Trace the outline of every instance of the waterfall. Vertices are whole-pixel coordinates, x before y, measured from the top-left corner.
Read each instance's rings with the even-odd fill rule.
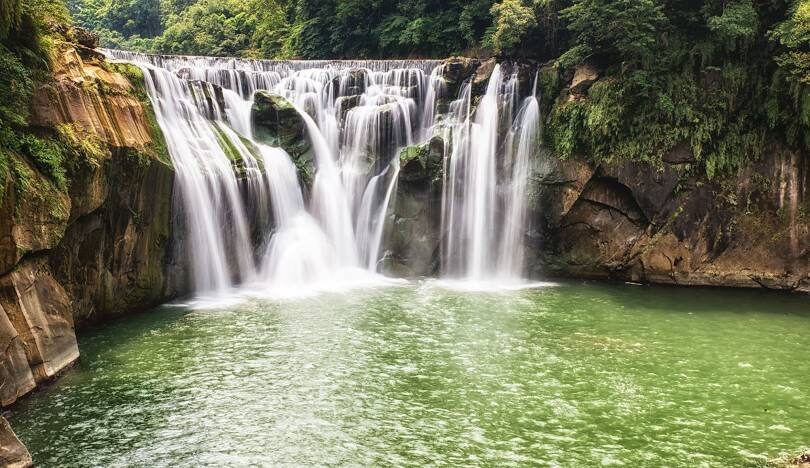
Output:
[[[473,280],[518,280],[521,276],[526,213],[527,176],[539,135],[539,108],[533,95],[520,102],[517,76],[496,64],[479,101],[468,80],[447,110],[448,88],[440,62],[423,60],[339,61],[288,61],[151,55],[109,50],[107,56],[138,65],[144,71],[146,87],[176,171],[176,201],[180,219],[181,243],[188,254],[195,291],[201,294],[222,293],[247,282],[255,289],[305,288],[346,278],[375,277],[385,250],[384,233],[390,207],[395,201],[400,169],[399,154],[403,147],[442,137],[445,149],[441,212],[443,236],[440,263],[443,276]],[[254,137],[251,113],[256,91],[268,91],[288,100],[300,116],[315,161],[311,186],[304,187],[295,161],[284,149],[265,145]]]
[[[428,77],[438,61],[270,61],[146,55],[120,51],[105,51],[112,58],[133,63],[144,71],[147,90],[177,173],[176,198],[184,247],[190,261],[194,290],[203,295],[223,293],[239,283],[249,283],[254,287],[281,288],[302,287],[341,278],[375,274],[379,260],[386,214],[397,183],[399,149],[415,142],[422,122],[418,110],[424,107]],[[267,146],[253,139],[251,109],[256,91],[267,90],[290,100],[302,119],[315,157],[315,173],[310,192],[302,188],[294,161],[283,149]]]
[[[515,124],[510,131],[507,147],[509,154],[508,161],[512,163],[511,177],[505,198],[505,209],[503,227],[503,234],[500,244],[497,269],[497,276],[502,279],[512,279],[520,277],[523,273],[524,245],[523,238],[526,222],[528,197],[527,196],[528,176],[530,169],[530,160],[539,144],[540,124],[540,112],[537,100],[534,95],[527,97],[515,120]]]
[[[523,234],[526,226],[527,190],[530,159],[538,147],[540,117],[537,101],[533,96],[526,98],[519,111],[515,113],[519,95],[517,75],[504,76],[501,65],[495,65],[484,94],[473,111],[471,96],[471,84],[467,83],[462,89],[458,100],[451,104],[451,127],[444,135],[452,141],[452,145],[446,153],[442,214],[443,243],[442,274],[447,277],[477,282],[484,281],[512,282],[519,281],[523,274]],[[504,124],[509,130],[503,133]]]
[[[226,144],[237,144],[229,134],[219,132],[209,117],[222,117],[223,111],[215,99],[210,99],[214,92],[207,83],[185,81],[167,70],[141,64],[145,79],[145,86],[154,107],[157,120],[164,134],[176,173],[178,194],[182,201],[183,224],[188,236],[186,250],[194,253],[191,263],[194,290],[206,292],[224,292],[236,282],[248,280],[255,274],[247,219],[239,188],[239,184],[230,159],[224,150],[220,139],[226,140]]]

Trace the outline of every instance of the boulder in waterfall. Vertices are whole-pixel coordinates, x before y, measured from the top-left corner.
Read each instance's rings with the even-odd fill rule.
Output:
[[[470,77],[480,65],[480,61],[474,58],[460,57],[452,57],[445,60],[442,64],[442,78],[449,84],[458,84],[462,83]]]
[[[360,68],[354,68],[346,71],[333,78],[332,83],[333,88],[336,95],[341,96],[361,95],[365,92],[368,79],[368,74],[367,70]]]
[[[351,95],[349,96],[343,96],[339,97],[336,101],[336,106],[338,110],[338,118],[341,125],[345,122],[346,116],[350,110],[360,105],[362,95]]]
[[[11,468],[25,468],[33,466],[31,455],[25,447],[16,436],[8,422],[4,417],[0,416],[0,466]]]
[[[255,139],[259,142],[284,149],[292,158],[298,169],[303,182],[308,186],[314,174],[314,156],[311,143],[308,137],[305,122],[294,105],[282,96],[264,91],[258,91],[255,96],[251,114],[252,125]]]
[[[344,144],[354,156],[355,163],[363,162],[367,169],[374,167],[381,167],[389,163],[391,159],[397,156],[397,150],[407,143],[407,126],[413,123],[409,121],[410,115],[397,99],[384,99],[385,104],[375,105],[361,105],[350,110],[347,114],[344,126]],[[372,129],[379,136],[374,138],[368,138],[368,132]]]
[[[461,88],[464,82],[468,80],[473,75],[480,64],[479,60],[474,58],[460,57],[451,57],[443,62],[441,66],[441,76],[444,81],[446,88],[445,96],[440,100],[439,105],[442,112],[446,111],[446,108],[450,100],[456,99]]]
[[[474,96],[482,95],[485,93],[490,78],[497,64],[497,60],[495,58],[491,58],[479,64],[481,65],[476,70],[472,82],[472,91]]]
[[[387,246],[388,253],[383,261],[383,270],[388,273],[406,277],[415,277],[435,274],[438,269],[439,248],[441,239],[441,212],[444,142],[440,137],[433,137],[428,143],[404,148],[399,154],[401,167],[397,187],[396,202],[393,207],[393,217],[390,235]]]
[[[444,148],[444,142],[442,138],[436,136],[426,143],[421,145],[405,147],[400,153],[400,163],[401,167],[400,172],[399,179],[402,183],[409,184],[421,184],[440,183],[443,175],[442,171],[442,167]]]

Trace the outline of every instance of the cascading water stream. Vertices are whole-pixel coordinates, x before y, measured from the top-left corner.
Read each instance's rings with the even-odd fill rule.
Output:
[[[239,282],[272,287],[301,287],[363,272],[373,275],[384,252],[383,241],[389,206],[395,202],[401,148],[440,137],[444,140],[445,156],[443,180],[441,268],[443,276],[478,281],[512,281],[521,278],[523,235],[526,223],[526,193],[529,162],[536,149],[540,116],[536,99],[528,97],[517,111],[519,92],[515,75],[506,75],[497,64],[478,103],[474,101],[471,83],[464,85],[446,115],[447,86],[443,68],[435,61],[273,61],[142,55],[118,51],[106,51],[112,58],[137,63],[145,73],[147,88],[177,172],[178,197],[196,291],[200,293],[223,292]],[[314,175],[310,189],[302,187],[295,161],[282,149],[268,146],[254,139],[251,112],[256,91],[268,91],[286,98],[300,114],[314,157]]]
[[[145,86],[154,107],[158,122],[164,134],[176,173],[179,195],[183,201],[184,224],[188,235],[188,251],[193,252],[192,278],[196,292],[222,293],[231,287],[235,281],[250,279],[255,273],[250,245],[249,230],[238,182],[230,160],[222,148],[216,128],[203,114],[208,113],[215,117],[223,115],[215,102],[210,109],[201,109],[197,104],[208,101],[199,92],[214,93],[207,84],[183,80],[167,70],[141,64],[145,79]]]
[[[528,175],[530,171],[529,163],[538,147],[540,118],[537,100],[533,96],[527,97],[513,121],[519,94],[516,75],[504,76],[500,65],[496,65],[487,84],[486,91],[473,111],[470,82],[462,88],[459,99],[451,104],[451,129],[444,129],[443,138],[452,140],[452,144],[446,151],[442,214],[443,239],[442,274],[447,277],[475,282],[520,283],[523,275],[523,235],[526,225]],[[509,129],[504,137],[501,130],[505,125]]]
[[[504,205],[504,222],[496,275],[502,279],[507,280],[521,277],[523,273],[524,245],[523,239],[526,223],[528,197],[527,193],[528,181],[527,175],[530,171],[530,160],[539,144],[540,118],[540,112],[537,99],[533,95],[527,97],[515,120],[515,124],[510,132],[507,147],[511,157],[507,159],[512,163],[511,178]]]

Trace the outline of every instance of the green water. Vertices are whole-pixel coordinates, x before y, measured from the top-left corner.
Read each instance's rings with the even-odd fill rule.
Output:
[[[197,310],[164,308],[87,331],[80,341],[82,362],[54,385],[26,399],[9,414],[11,423],[40,466],[450,465],[520,465],[735,466],[748,465],[810,444],[810,307],[807,298],[744,292],[578,284],[502,293],[452,292],[430,283],[413,283],[408,286],[281,302],[250,302],[229,309]]]

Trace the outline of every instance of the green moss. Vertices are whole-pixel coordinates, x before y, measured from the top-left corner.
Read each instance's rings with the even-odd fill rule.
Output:
[[[21,148],[24,154],[31,158],[39,170],[53,181],[59,189],[66,189],[68,185],[68,181],[65,168],[65,152],[63,147],[56,141],[39,137],[32,134],[24,134],[21,139]]]
[[[80,136],[74,124],[59,124],[56,128],[57,134],[60,142],[68,148],[71,157],[68,163],[71,172],[85,168],[93,170],[99,168],[104,160],[108,156],[108,152],[98,137],[94,134],[84,135]]]
[[[21,210],[21,206],[34,206],[43,207],[51,217],[61,220],[66,220],[69,215],[69,204],[65,204],[66,194],[64,189],[59,187],[52,181],[40,174],[19,156],[12,155],[10,159],[11,171],[14,178],[16,193],[18,201],[15,210],[15,218],[20,219],[31,214]]]
[[[764,154],[767,128],[761,121],[761,115],[743,100],[751,85],[750,79],[738,65],[731,64],[721,68],[706,68],[698,78],[689,72],[662,76],[639,70],[627,75],[602,78],[591,87],[586,98],[572,101],[562,98],[554,104],[546,131],[553,149],[564,159],[574,154],[584,155],[595,162],[629,160],[642,161],[661,166],[663,156],[678,144],[687,143],[699,162],[698,167],[710,178],[734,174],[747,163],[759,159]]]
[[[427,162],[428,152],[428,148],[423,145],[421,146],[409,146],[401,150],[400,155],[400,164],[404,165],[414,160],[418,160],[422,168],[426,168]]]
[[[132,64],[115,62],[108,62],[109,70],[123,75],[129,82],[132,89],[132,94],[143,106],[145,111],[151,139],[152,137],[152,145],[143,155],[154,159],[168,166],[172,166],[172,163],[165,137],[155,115],[154,108],[145,88],[145,78],[142,70],[137,66]]]

